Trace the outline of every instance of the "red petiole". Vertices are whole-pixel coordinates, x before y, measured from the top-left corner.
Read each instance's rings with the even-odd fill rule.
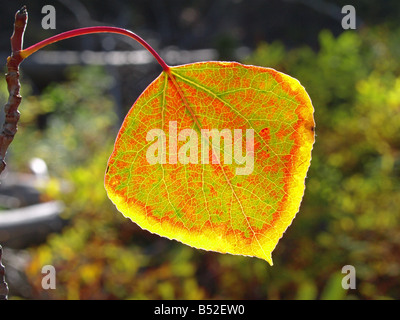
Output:
[[[48,45],[65,39],[72,38],[78,36],[96,33],[113,33],[125,35],[137,41],[151,53],[162,67],[164,71],[169,72],[170,67],[166,63],[150,45],[144,40],[140,37],[134,33],[128,30],[122,28],[106,26],[97,26],[93,27],[89,27],[76,29],[59,34],[39,42],[25,49],[20,51],[20,55],[23,60],[40,49]]]

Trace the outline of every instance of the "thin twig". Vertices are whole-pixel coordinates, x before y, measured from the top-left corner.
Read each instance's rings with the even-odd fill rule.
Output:
[[[11,47],[12,51],[11,56],[7,58],[7,70],[6,79],[8,87],[9,98],[4,108],[5,114],[5,119],[2,130],[0,134],[0,175],[5,168],[6,164],[4,160],[8,147],[12,141],[17,131],[17,125],[20,115],[18,108],[21,101],[19,75],[19,66],[23,59],[20,54],[23,44],[23,37],[28,17],[26,7],[24,6],[15,14],[14,31],[11,37]],[[5,280],[5,270],[1,260],[3,251],[0,245],[0,300],[6,300],[9,292],[8,286]]]
[[[8,286],[5,280],[5,269],[3,265],[2,264],[1,257],[2,259],[2,248],[0,245],[0,300],[7,300],[8,292]]]
[[[14,31],[11,37],[11,47],[12,51],[11,56],[7,58],[7,70],[6,79],[8,86],[9,98],[4,108],[5,116],[5,120],[0,136],[0,174],[2,173],[6,165],[4,160],[8,147],[12,141],[17,131],[17,125],[20,115],[18,108],[21,101],[19,75],[19,66],[23,59],[20,54],[23,43],[23,37],[28,17],[25,5],[17,12],[15,16]]]

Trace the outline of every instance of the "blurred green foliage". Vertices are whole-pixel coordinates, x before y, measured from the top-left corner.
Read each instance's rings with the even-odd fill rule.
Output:
[[[316,137],[312,162],[306,182],[306,191],[300,211],[273,253],[274,267],[256,258],[226,255],[194,249],[144,231],[118,213],[108,199],[103,187],[103,175],[116,133],[112,101],[105,94],[110,79],[99,70],[86,68],[73,70],[70,81],[52,86],[40,97],[31,96],[24,101],[21,128],[12,146],[12,162],[22,162],[34,155],[44,158],[49,164],[55,178],[47,190],[47,196],[62,199],[67,205],[66,217],[72,221],[62,234],[50,236],[46,244],[30,249],[32,260],[26,272],[34,291],[34,298],[71,299],[374,299],[400,299],[400,88],[400,30],[379,27],[344,32],[336,38],[329,31],[322,31],[319,38],[320,48],[316,51],[304,47],[287,50],[280,42],[263,43],[243,62],[277,69],[298,78],[309,93],[315,107]],[[45,291],[41,287],[41,267],[47,264],[55,265],[57,272],[57,289]],[[341,285],[343,265],[353,265],[357,273],[357,289],[344,290]],[[33,130],[33,121],[40,114],[48,114],[47,130]],[[64,192],[60,181],[68,181],[73,191]]]
[[[306,273],[307,282],[317,287],[315,297],[325,298],[345,296],[355,298],[400,298],[400,178],[400,66],[398,60],[400,46],[398,30],[389,30],[382,27],[374,29],[363,29],[359,33],[348,31],[335,38],[327,30],[320,33],[320,49],[316,53],[305,47],[286,52],[280,43],[262,44],[246,62],[274,67],[299,79],[305,87],[313,100],[317,130],[312,162],[306,183],[306,192],[299,215],[288,233],[289,239],[283,239],[275,254],[282,251],[286,267],[289,262],[292,268],[298,268]],[[337,271],[347,264],[354,265],[357,272],[358,289],[345,292],[332,290],[331,279],[335,279]],[[336,281],[336,287],[340,288],[341,276]],[[302,284],[297,292],[302,293]]]
[[[9,164],[21,168],[34,155],[45,159],[51,172],[55,175],[60,177],[67,171],[84,164],[95,154],[114,141],[113,128],[117,119],[114,110],[114,101],[105,94],[112,83],[113,79],[105,75],[103,69],[96,67],[84,69],[77,67],[72,67],[68,72],[66,82],[59,84],[54,83],[48,86],[40,96],[30,95],[30,87],[27,83],[22,85],[22,94],[24,103],[21,107],[22,114],[19,126],[18,137],[13,142],[10,152],[13,157]]]

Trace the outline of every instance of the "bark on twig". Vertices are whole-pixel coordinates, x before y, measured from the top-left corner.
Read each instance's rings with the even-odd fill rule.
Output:
[[[6,164],[4,160],[8,147],[12,141],[17,131],[17,125],[20,115],[18,108],[21,101],[19,75],[19,66],[23,59],[20,54],[23,44],[23,37],[28,17],[25,5],[15,14],[14,31],[11,37],[11,47],[12,51],[11,56],[7,58],[7,70],[6,79],[8,87],[9,98],[4,108],[5,114],[5,120],[0,135],[0,175],[5,168]],[[2,254],[2,248],[0,245],[0,300],[6,300],[8,296],[8,286],[5,280],[5,269],[1,262]]]
[[[17,12],[15,16],[14,31],[11,37],[11,47],[12,51],[11,55],[7,60],[7,71],[6,78],[9,94],[9,98],[4,108],[5,114],[5,120],[0,135],[0,175],[6,166],[6,164],[4,160],[8,147],[12,141],[17,131],[17,126],[20,116],[18,109],[18,107],[21,101],[19,75],[19,66],[23,59],[20,54],[23,43],[23,37],[28,17],[25,5]]]
[[[1,257],[2,259],[2,248],[0,245],[0,300],[7,300],[8,292],[8,286],[5,280],[5,269],[3,265],[2,264]]]

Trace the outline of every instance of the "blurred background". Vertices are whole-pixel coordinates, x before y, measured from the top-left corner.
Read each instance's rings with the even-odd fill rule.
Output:
[[[11,299],[400,299],[400,94],[400,2],[393,0],[328,1],[290,0],[281,1],[241,0],[178,0],[174,1],[140,0],[91,1],[75,0],[41,1],[2,1],[0,25],[0,59],[5,63],[10,51],[9,39],[12,33],[14,14],[23,4],[27,5],[29,17],[25,38],[25,47],[58,33],[79,27],[102,25],[123,27],[135,32],[151,44],[170,65],[207,60],[233,60],[277,69],[298,79],[307,90],[314,104],[317,136],[300,211],[273,253],[274,267],[259,259],[221,254],[198,250],[144,231],[121,215],[107,198],[103,185],[104,172],[120,124],[136,98],[161,71],[161,66],[135,42],[122,36],[99,34],[62,41],[32,55],[21,64],[22,100],[19,130],[7,154],[7,171],[0,177],[0,244],[4,247],[3,259]],[[343,30],[341,7],[349,4],[356,8],[357,30]],[[56,30],[43,30],[42,25],[42,6],[52,4],[56,10]],[[356,289],[343,290],[341,269],[346,265],[353,265],[356,271]],[[42,289],[42,268],[52,264],[56,270],[56,290]],[[5,80],[0,83],[0,101],[4,106],[8,96]]]

